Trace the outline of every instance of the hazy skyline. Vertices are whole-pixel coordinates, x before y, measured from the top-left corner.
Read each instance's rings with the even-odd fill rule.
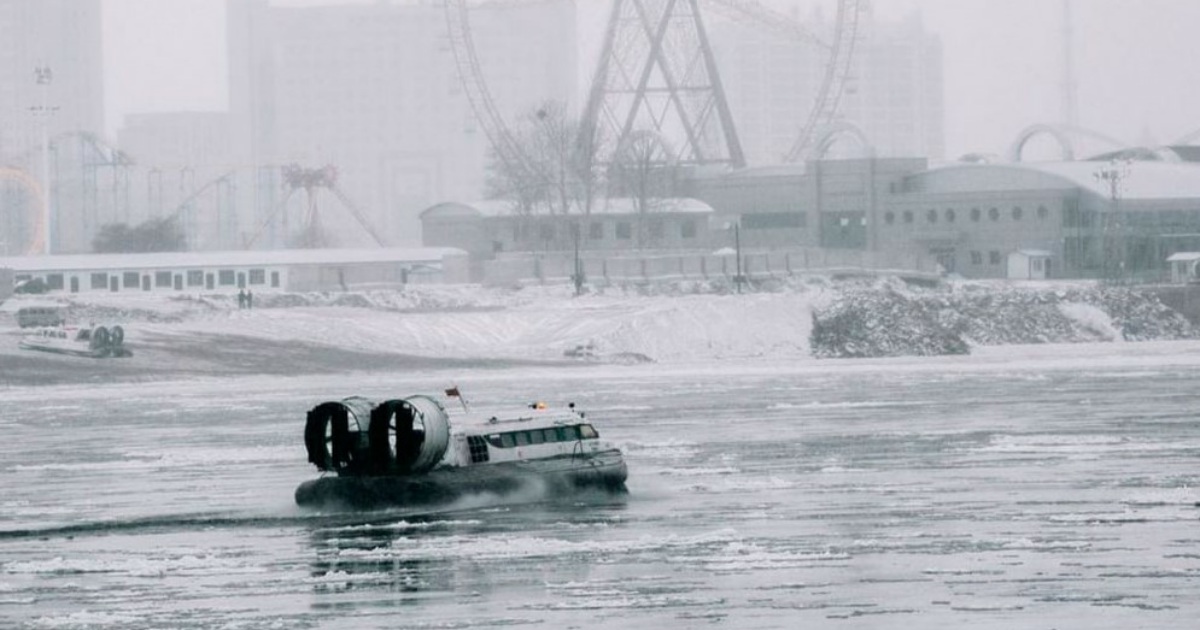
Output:
[[[942,38],[945,64],[945,133],[948,159],[970,152],[1003,153],[1020,130],[1033,124],[1062,120],[1063,3],[1054,0],[875,0],[874,10],[881,21],[918,14],[928,30]],[[1136,4],[1119,0],[1074,1],[1072,5],[1079,123],[1083,126],[1134,143],[1172,141],[1200,127],[1200,70],[1190,61],[1200,56],[1200,41],[1192,33],[1200,20],[1200,3],[1184,0],[1144,0]],[[222,111],[227,105],[224,0],[104,0],[105,67],[107,132],[112,136],[126,114],[159,111]],[[595,39],[585,32],[591,26],[600,27],[606,3],[602,0],[580,1],[584,45]],[[836,4],[833,0],[769,1],[776,8],[798,7],[802,16],[813,5],[831,13]]]

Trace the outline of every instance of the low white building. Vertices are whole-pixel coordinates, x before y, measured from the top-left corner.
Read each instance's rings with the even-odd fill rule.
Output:
[[[220,292],[245,289],[253,291],[289,291],[344,290],[374,286],[396,286],[411,283],[458,283],[468,281],[467,252],[452,248],[379,248],[375,249],[325,249],[205,252],[174,252],[131,254],[96,254],[0,258],[0,266],[12,269],[13,277],[6,285],[40,277],[52,292],[76,293],[97,291]]]
[[[1007,262],[1008,269],[1007,278],[1012,279],[1031,280],[1039,280],[1051,277],[1051,267],[1053,255],[1049,251],[1028,249],[1022,249],[1009,253]]]
[[[1175,284],[1185,284],[1200,281],[1200,274],[1198,268],[1200,265],[1200,252],[1177,252],[1166,259],[1170,268],[1171,282]]]

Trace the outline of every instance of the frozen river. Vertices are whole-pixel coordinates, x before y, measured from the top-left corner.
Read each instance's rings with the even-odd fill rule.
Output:
[[[1200,447],[1200,344],[1176,343],[1013,348],[958,358],[668,366],[497,369],[473,372],[212,380],[176,384],[102,385],[0,390],[0,627],[63,628],[699,628],[1187,628],[1200,619]],[[377,398],[438,391],[455,382],[475,404],[542,401],[579,403],[605,436],[626,448],[631,472],[629,496],[547,500],[530,494],[518,502],[482,496],[446,508],[351,514],[307,514],[291,504],[294,487],[316,473],[306,462],[301,435],[305,411],[318,402],[356,393]]]

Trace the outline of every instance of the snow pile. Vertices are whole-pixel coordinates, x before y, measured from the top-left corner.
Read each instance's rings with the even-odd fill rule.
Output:
[[[846,357],[918,356],[968,353],[970,345],[995,345],[1189,339],[1200,337],[1200,333],[1178,312],[1162,304],[1153,293],[1130,288],[1089,286],[1057,287],[963,284],[934,289],[911,288],[896,282],[882,282],[875,285],[848,286],[829,307],[815,312],[811,346],[814,357]]]

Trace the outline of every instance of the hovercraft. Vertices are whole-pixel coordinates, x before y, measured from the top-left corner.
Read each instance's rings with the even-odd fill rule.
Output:
[[[125,334],[123,329],[119,324],[110,328],[103,326],[71,327],[46,327],[38,328],[25,335],[18,343],[19,348],[23,349],[94,358],[123,357],[132,356],[132,352],[124,345]]]
[[[601,439],[594,425],[573,404],[555,410],[542,403],[496,412],[471,411],[464,403],[464,412],[451,415],[438,400],[424,394],[376,403],[360,396],[320,403],[307,413],[305,441],[309,461],[325,475],[302,483],[295,492],[296,504],[308,507],[339,506],[365,508],[452,501],[470,493],[507,493],[540,483],[549,493],[589,488],[624,493],[627,469],[621,450]]]

